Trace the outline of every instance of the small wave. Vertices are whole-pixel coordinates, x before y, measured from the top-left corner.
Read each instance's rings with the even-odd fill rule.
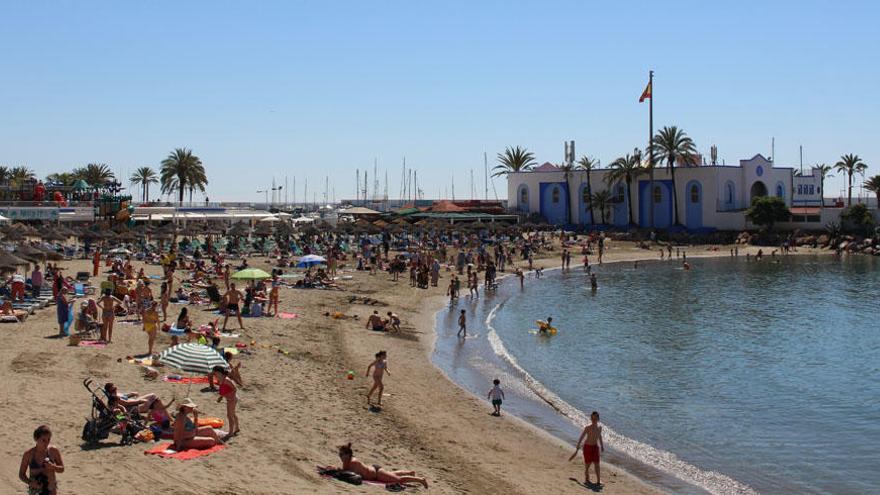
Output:
[[[603,438],[609,445],[638,461],[658,469],[686,482],[697,486],[713,494],[719,495],[740,494],[758,494],[752,488],[725,475],[712,471],[703,470],[684,461],[671,452],[661,450],[619,434],[603,423]],[[487,330],[487,339],[494,353],[516,370],[529,390],[552,408],[572,421],[576,426],[581,427],[589,422],[588,416],[559,397],[521,367],[514,356],[510,354],[492,324],[497,312],[504,303],[499,303],[488,313],[485,323]]]

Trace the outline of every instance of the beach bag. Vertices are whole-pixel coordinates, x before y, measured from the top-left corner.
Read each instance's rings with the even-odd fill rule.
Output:
[[[319,473],[325,476],[329,476],[341,481],[354,485],[361,485],[363,481],[361,476],[358,474],[353,472],[334,469],[319,468]]]
[[[339,480],[353,485],[361,485],[363,481],[361,475],[350,471],[338,471],[334,477]]]

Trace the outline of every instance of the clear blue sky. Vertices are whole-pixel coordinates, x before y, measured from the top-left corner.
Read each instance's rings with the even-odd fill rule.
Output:
[[[328,174],[337,198],[354,196],[355,168],[371,168],[377,157],[381,174],[388,170],[390,195],[397,196],[403,156],[418,173],[428,198],[448,190],[454,172],[457,197],[469,197],[469,177],[472,167],[481,195],[483,151],[493,157],[507,145],[523,145],[535,152],[539,161],[561,162],[564,140],[576,139],[578,155],[588,153],[607,163],[647,141],[647,105],[637,103],[650,69],[655,69],[655,126],[677,124],[688,132],[705,155],[714,143],[727,164],[768,151],[775,135],[778,165],[798,165],[798,144],[804,144],[804,163],[835,162],[842,153],[858,153],[870,164],[869,174],[879,174],[880,47],[878,2],[810,1],[654,2],[294,2],[138,2],[4,1],[0,4],[0,165],[27,165],[42,175],[102,161],[126,179],[137,166],[157,166],[173,147],[188,146],[201,157],[208,171],[211,200],[258,200],[271,179],[297,176],[297,200],[307,177],[311,194]],[[839,193],[844,181],[836,176],[826,190]],[[496,179],[499,196],[506,197],[506,185]]]

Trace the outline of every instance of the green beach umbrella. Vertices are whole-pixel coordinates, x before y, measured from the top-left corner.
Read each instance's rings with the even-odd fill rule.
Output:
[[[237,272],[232,275],[231,278],[239,280],[259,280],[264,279],[271,278],[271,275],[260,269],[254,268],[249,268]]]
[[[90,186],[88,184],[85,180],[80,179],[76,181],[72,184],[73,191],[74,190],[85,190],[89,189]]]

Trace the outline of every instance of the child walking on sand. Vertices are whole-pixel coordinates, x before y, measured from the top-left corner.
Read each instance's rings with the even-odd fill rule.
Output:
[[[219,384],[219,396],[217,400],[219,404],[225,397],[227,404],[227,413],[229,433],[229,437],[237,435],[240,431],[236,409],[237,401],[237,387],[234,382],[229,376],[230,372],[226,367],[220,366],[214,366],[213,371]]]
[[[595,468],[597,482],[595,486],[601,486],[600,471],[600,451],[604,451],[604,446],[602,438],[602,429],[599,425],[599,412],[593,411],[590,418],[591,420],[590,424],[585,427],[577,443],[576,450],[569,459],[569,461],[573,460],[577,454],[583,442],[583,454],[585,466],[585,485],[591,485],[589,477],[589,467],[592,463]]]
[[[500,387],[500,379],[493,379],[493,387],[486,396],[491,402],[494,409],[493,416],[500,417],[501,407],[503,400],[505,399],[503,390]]]
[[[458,337],[467,338],[466,323],[466,310],[462,309],[459,316],[458,320],[459,330],[457,334]]]
[[[367,398],[367,403],[371,405],[371,400],[372,394],[376,391],[378,391],[378,398],[377,405],[381,406],[381,402],[384,389],[383,380],[384,374],[387,373],[390,377],[390,373],[387,367],[387,352],[383,350],[375,354],[375,359],[368,367],[364,376],[370,375],[370,370],[373,369],[373,373],[372,375],[374,382],[372,387],[368,393]]]

